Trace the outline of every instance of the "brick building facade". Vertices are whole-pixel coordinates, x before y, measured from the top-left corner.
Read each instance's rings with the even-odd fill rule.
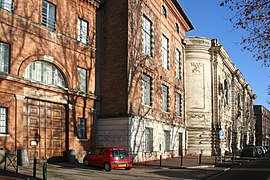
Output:
[[[128,0],[118,0],[116,1],[105,1],[101,9],[98,13],[98,20],[100,23],[100,34],[97,36],[100,41],[100,51],[97,56],[98,61],[97,76],[97,93],[100,98],[97,102],[98,126],[98,145],[104,145],[123,146],[131,152],[135,157],[135,161],[141,161],[158,159],[162,154],[163,158],[174,156],[178,156],[185,148],[186,130],[185,132],[184,103],[183,99],[184,95],[183,68],[185,48],[184,44],[185,33],[193,28],[193,27],[177,0],[148,0],[144,1]]]
[[[255,125],[256,134],[255,132],[256,138],[256,145],[265,146],[270,146],[270,112],[268,109],[261,105],[254,105],[254,113],[256,120],[256,127]]]
[[[69,150],[74,149],[78,157],[86,150],[94,146],[95,140],[93,130],[93,114],[95,95],[95,44],[96,10],[99,6],[98,2],[94,0],[37,0],[33,1],[11,0],[0,1],[0,98],[0,148],[10,150],[27,149],[29,158],[32,159],[35,153],[40,160],[62,155]]]

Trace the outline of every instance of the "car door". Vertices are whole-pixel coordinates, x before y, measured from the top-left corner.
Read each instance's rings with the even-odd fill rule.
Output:
[[[99,165],[98,161],[100,153],[100,148],[98,148],[92,151],[91,152],[88,157],[88,160],[90,165],[99,166]]]

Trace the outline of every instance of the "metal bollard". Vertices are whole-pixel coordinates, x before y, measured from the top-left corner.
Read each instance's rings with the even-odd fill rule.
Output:
[[[43,180],[47,180],[47,163],[44,163],[43,166]]]
[[[162,155],[160,155],[160,167],[162,167]]]
[[[36,167],[37,161],[36,157],[34,157],[33,170],[33,178],[36,178]]]
[[[201,162],[202,154],[200,154],[199,157],[199,166],[201,166]]]
[[[181,168],[183,165],[183,154],[181,154]]]

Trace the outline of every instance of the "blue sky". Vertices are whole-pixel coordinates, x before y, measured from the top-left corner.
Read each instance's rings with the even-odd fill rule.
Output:
[[[270,101],[270,97],[267,93],[267,88],[270,83],[270,67],[264,67],[261,62],[257,62],[251,53],[247,51],[242,51],[242,47],[239,43],[241,42],[241,37],[246,33],[243,29],[239,30],[233,29],[232,25],[227,18],[233,17],[233,13],[226,8],[218,6],[221,0],[216,1],[208,0],[179,0],[179,2],[194,26],[194,30],[187,33],[188,36],[201,36],[211,38],[217,38],[221,43],[229,54],[230,58],[235,65],[239,68],[245,79],[250,85],[257,97],[253,104],[262,105],[270,110],[270,104],[266,101]]]

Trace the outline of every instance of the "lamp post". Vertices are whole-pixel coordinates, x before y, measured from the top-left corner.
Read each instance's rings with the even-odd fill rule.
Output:
[[[38,142],[39,136],[38,131],[36,131],[35,136],[33,141],[31,141],[31,145],[34,146],[34,155],[33,170],[33,178],[36,178],[36,166],[37,162],[36,155],[36,148],[38,144]]]

